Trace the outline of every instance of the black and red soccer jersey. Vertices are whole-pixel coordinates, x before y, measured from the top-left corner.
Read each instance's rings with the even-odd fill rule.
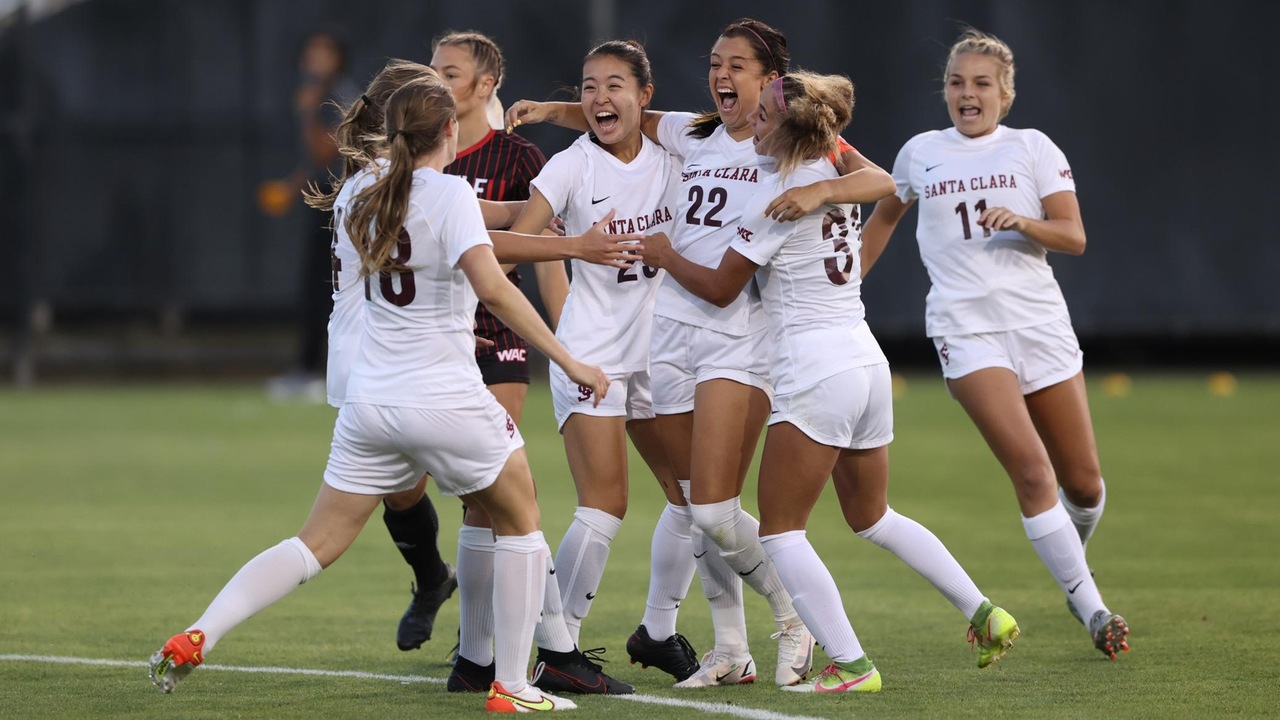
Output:
[[[491,130],[488,134],[473,146],[459,151],[455,160],[445,168],[445,173],[467,178],[479,198],[494,201],[511,201],[528,200],[530,193],[530,183],[540,172],[547,159],[536,146],[518,135]],[[476,334],[495,343],[493,347],[477,347],[477,358],[507,350],[527,348],[525,342],[480,304],[476,313]],[[507,276],[514,284],[519,285],[521,276],[513,269]]]

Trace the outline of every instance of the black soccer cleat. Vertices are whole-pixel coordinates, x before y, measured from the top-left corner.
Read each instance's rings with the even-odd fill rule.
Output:
[[[530,679],[531,684],[548,693],[598,694],[621,695],[634,693],[634,687],[611,677],[602,672],[601,666],[592,660],[601,660],[598,653],[603,652],[603,648],[590,650],[585,654],[577,649],[569,652],[555,652],[539,648],[536,663]]]
[[[495,664],[491,663],[486,666],[481,666],[459,655],[447,680],[446,685],[447,692],[461,692],[482,693],[487,692],[495,679]]]
[[[662,641],[653,640],[642,623],[628,640],[626,646],[632,664],[639,663],[645,668],[652,666],[671,674],[678,681],[683,681],[699,670],[699,664],[697,654],[684,636],[677,633]]]
[[[397,647],[403,651],[417,649],[425,642],[431,639],[435,618],[441,606],[453,593],[458,587],[455,569],[445,562],[447,573],[445,581],[436,588],[429,590],[419,590],[411,584],[412,599],[400,622],[397,633]]]

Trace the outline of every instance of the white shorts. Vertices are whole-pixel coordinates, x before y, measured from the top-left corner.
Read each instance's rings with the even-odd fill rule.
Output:
[[[933,338],[945,379],[957,379],[981,369],[996,367],[1007,369],[1015,373],[1024,395],[1063,382],[1079,373],[1083,366],[1083,355],[1069,317],[1065,317],[1042,325],[1000,332],[947,336]]]
[[[593,407],[594,398],[591,388],[579,385],[571,380],[554,361],[549,368],[550,381],[557,427],[560,431],[570,415],[576,413],[593,416],[608,417],[622,416],[627,420],[652,419],[654,415],[649,373],[644,371],[610,374],[610,385],[605,397],[597,407]]]
[[[777,396],[774,400],[773,411],[768,424],[791,423],[816,442],[838,448],[857,450],[878,448],[889,444],[893,438],[893,403],[891,374],[887,362],[843,371],[799,392]]]
[[[359,403],[345,403],[339,411],[324,481],[332,487],[349,493],[375,495],[404,491],[413,488],[424,472],[430,472],[442,495],[465,495],[485,489],[495,481],[511,454],[525,444],[514,422],[492,395],[484,392],[475,406],[458,409],[426,409],[391,407]]]
[[[750,335],[735,336],[656,315],[652,325],[650,367],[654,387],[653,408],[659,414],[678,414],[693,411],[696,385],[714,379],[726,379],[761,389],[772,399],[773,389],[769,376],[768,328],[764,328]]]

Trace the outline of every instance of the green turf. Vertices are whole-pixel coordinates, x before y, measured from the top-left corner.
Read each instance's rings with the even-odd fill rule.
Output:
[[[749,627],[762,682],[750,687],[676,694],[663,674],[626,664],[623,643],[644,612],[649,538],[662,498],[646,471],[633,463],[632,504],[583,635],[583,646],[608,646],[609,671],[647,694],[818,717],[1181,717],[1275,714],[1280,706],[1280,507],[1275,482],[1280,461],[1280,376],[1245,376],[1230,398],[1210,395],[1203,376],[1137,376],[1127,397],[1111,398],[1090,387],[1108,493],[1107,517],[1088,548],[1104,597],[1133,625],[1132,651],[1113,663],[1094,651],[1023,536],[1009,482],[935,376],[911,377],[897,404],[891,503],[936,532],[990,597],[1016,615],[1024,632],[1012,654],[991,670],[978,671],[964,639],[965,621],[937,593],[889,554],[855,538],[842,523],[830,494],[815,512],[809,535],[835,575],[860,638],[884,676],[884,691],[876,696],[824,697],[784,695],[769,683],[774,653],[767,605],[748,596]],[[228,577],[253,554],[295,533],[309,510],[325,461],[334,412],[326,407],[268,404],[255,386],[54,388],[0,394],[0,653],[139,661],[197,617]],[[0,717],[420,718],[481,715],[479,697],[447,694],[440,684],[198,671],[170,697],[155,693],[142,668],[74,666],[0,660]],[[212,665],[309,667],[443,678],[457,620],[457,602],[446,603],[427,649],[402,654],[392,642],[411,577],[376,517],[345,558],[317,579],[231,633],[208,659]],[[544,389],[534,386],[524,428],[542,499],[544,528],[554,548],[570,520],[574,495]],[[609,698],[586,698],[578,717],[708,716],[691,709],[640,705]],[[709,614],[696,582],[682,610],[681,628],[699,650],[711,644]],[[438,498],[445,556],[454,554],[458,516],[456,500]]]

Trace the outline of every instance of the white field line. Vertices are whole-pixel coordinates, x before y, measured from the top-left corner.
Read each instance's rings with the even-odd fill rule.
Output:
[[[749,708],[725,703],[686,700],[661,696],[635,694],[606,697],[645,704],[689,709],[706,713],[726,715],[751,720],[822,720],[814,717],[785,714],[773,711]],[[282,674],[392,681],[404,684],[419,683],[443,684],[445,680],[441,678],[416,675],[397,675],[366,672],[280,667],[258,667],[203,664],[201,670],[224,671],[265,674]],[[139,668],[148,668],[148,663],[144,661],[100,659],[54,656],[10,654],[0,654],[0,662],[23,662]]]

